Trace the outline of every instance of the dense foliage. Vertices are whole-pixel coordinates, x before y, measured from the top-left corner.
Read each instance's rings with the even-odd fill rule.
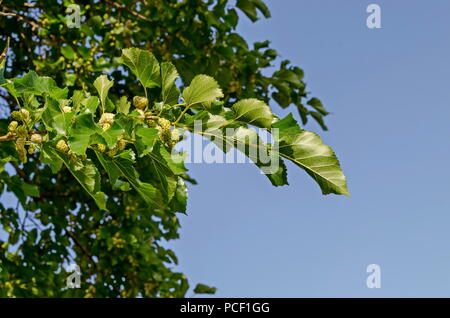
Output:
[[[7,234],[0,247],[0,296],[42,296],[127,297],[184,296],[189,286],[185,275],[172,271],[177,259],[173,252],[161,246],[161,242],[178,238],[179,223],[176,213],[186,213],[187,182],[195,182],[188,175],[183,163],[184,154],[177,154],[173,147],[181,140],[179,128],[211,138],[225,151],[237,146],[263,170],[266,164],[253,155],[252,148],[278,159],[280,164],[267,178],[276,186],[288,184],[284,159],[291,160],[316,180],[323,193],[347,194],[345,179],[332,150],[314,133],[301,129],[291,114],[282,120],[274,115],[267,104],[271,95],[283,108],[293,104],[298,108],[304,124],[310,115],[324,126],[322,115],[328,114],[317,98],[307,100],[302,70],[284,61],[272,76],[263,75],[263,70],[273,63],[278,54],[265,43],[255,43],[253,50],[234,30],[239,19],[235,8],[225,1],[107,1],[80,1],[83,18],[80,29],[66,27],[64,9],[73,1],[64,1],[58,5],[51,1],[2,1],[1,39],[11,38],[9,59],[0,59],[0,84],[6,118],[1,121],[0,154],[1,166],[0,181],[21,203],[16,209],[0,205],[0,223]],[[78,263],[83,274],[82,289],[67,289],[63,264]],[[258,11],[268,18],[269,11],[260,0],[239,0],[235,5],[254,21]],[[272,132],[276,129],[275,140],[279,147],[263,142],[249,125]],[[195,290],[200,293],[214,291],[201,283]],[[222,133],[228,128],[235,128],[233,136]],[[14,169],[14,173],[7,169],[10,164]],[[201,130],[194,123],[201,122]],[[180,86],[175,82],[180,77]]]

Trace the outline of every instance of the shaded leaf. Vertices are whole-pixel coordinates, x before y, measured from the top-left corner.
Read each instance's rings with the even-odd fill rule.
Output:
[[[56,157],[63,161],[65,165],[79,183],[85,190],[95,201],[98,207],[103,210],[106,210],[106,202],[104,193],[100,191],[100,175],[97,169],[90,159],[85,160],[81,161],[79,158],[76,162],[71,162],[68,157],[67,154],[60,152],[54,148],[48,145],[44,145],[43,149],[47,154],[48,157]]]
[[[199,294],[215,294],[217,290],[217,288],[208,286],[204,284],[198,283],[194,289],[194,293]]]

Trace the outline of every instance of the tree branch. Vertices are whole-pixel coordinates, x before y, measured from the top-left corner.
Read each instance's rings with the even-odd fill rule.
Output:
[[[7,141],[15,139],[17,136],[17,134],[15,133],[11,133],[9,134],[5,134],[7,135],[0,136],[0,142],[5,141]],[[47,132],[46,130],[41,130],[39,131],[31,131],[30,130],[29,135],[36,134],[44,135],[48,133]]]
[[[26,173],[20,168],[16,162],[12,161],[10,161],[11,165],[13,166],[17,173],[22,179],[27,180],[28,180],[28,177]]]
[[[106,3],[120,10],[124,10],[131,14],[132,15],[138,18],[148,22],[151,22],[151,20],[137,12],[132,10],[125,6],[123,6],[113,1],[107,0],[105,0]]]
[[[96,269],[98,265],[97,264],[94,260],[92,256],[89,252],[70,231],[66,230],[67,235],[71,238],[74,242],[82,251],[85,255],[89,259]]]
[[[19,20],[24,22],[32,26],[32,30],[33,32],[39,28],[40,26],[40,24],[25,17],[16,13],[10,12],[0,12],[0,16],[10,16],[15,17]]]

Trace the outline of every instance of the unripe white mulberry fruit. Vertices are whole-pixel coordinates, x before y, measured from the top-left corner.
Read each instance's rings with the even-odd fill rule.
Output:
[[[171,130],[171,140],[176,143],[177,142],[180,140],[180,133],[178,129],[175,129]]]
[[[39,134],[34,133],[33,135],[32,133],[30,140],[32,141],[30,142],[38,143],[38,144],[42,143],[43,139],[41,135]]]
[[[111,125],[113,124],[114,120],[114,114],[112,113],[103,113],[99,121],[100,126],[101,125],[107,123]]]
[[[69,148],[65,140],[61,139],[62,140],[59,140],[56,146],[57,150],[58,150],[65,153],[69,151]]]
[[[134,96],[133,100],[133,104],[136,108],[141,109],[143,109],[148,106],[148,99],[146,97],[138,96]]]
[[[29,120],[30,114],[28,110],[22,108],[20,111],[20,112],[22,116],[22,120],[25,121]]]
[[[63,112],[66,113],[70,113],[72,111],[72,107],[66,106],[63,107]]]
[[[98,151],[103,153],[104,151],[105,153],[106,148],[107,147],[103,144],[97,144],[97,149]]]
[[[18,126],[18,122],[16,121],[11,121],[8,126],[8,131],[11,132],[15,132],[15,131]]]

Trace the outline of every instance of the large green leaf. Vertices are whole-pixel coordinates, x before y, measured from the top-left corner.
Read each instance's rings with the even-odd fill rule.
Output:
[[[271,145],[266,143],[260,138],[255,130],[245,127],[238,127],[234,130],[228,131],[226,125],[231,122],[219,115],[207,115],[206,117],[199,112],[194,118],[189,118],[190,125],[184,126],[192,132],[199,134],[209,139],[217,145],[222,151],[227,152],[234,148],[245,154],[250,160],[254,162],[269,179],[274,186],[280,186],[288,184],[286,168],[284,163],[277,153],[271,151]],[[193,124],[194,120],[202,120],[203,124],[199,127]]]
[[[236,5],[241,10],[254,22],[258,20],[257,12],[257,8],[264,16],[264,17],[269,18],[271,15],[269,10],[265,4],[262,0],[237,0]]]
[[[94,82],[94,86],[96,89],[99,95],[103,111],[105,110],[106,98],[107,100],[108,93],[110,89],[113,85],[114,81],[109,80],[107,76],[105,75],[100,75]]]
[[[157,129],[153,128],[148,128],[140,127],[136,129],[136,134],[137,138],[135,144],[137,150],[140,158],[146,155],[152,151],[155,144],[159,139],[159,132]]]
[[[75,178],[90,196],[93,198],[100,209],[106,210],[106,205],[105,194],[100,191],[100,175],[96,167],[93,162],[89,159],[83,161],[79,159],[75,162],[71,162],[67,154],[63,153],[48,145],[44,145],[43,150],[49,158],[56,158],[63,161],[65,165]]]
[[[113,148],[117,142],[117,141],[121,135],[122,136],[124,132],[124,129],[116,122],[114,122],[112,126],[108,129],[105,131],[101,132],[101,136],[103,137],[106,142],[106,144],[109,148]]]
[[[271,110],[267,104],[257,99],[251,98],[249,99],[244,99],[234,104],[232,108],[236,114],[235,121],[238,121],[258,127],[265,128],[270,128],[272,123],[273,117]]]
[[[37,75],[35,71],[31,71],[21,78],[14,79],[14,87],[17,93],[23,93],[38,95],[49,94],[53,99],[59,100],[67,97],[68,88],[62,89],[58,87],[53,79],[49,77],[41,77]]]
[[[349,195],[346,183],[346,179],[340,167],[339,162],[331,148],[323,143],[319,136],[313,132],[302,130],[292,116],[291,113],[283,119],[273,124],[272,128],[278,130],[278,146],[276,150],[283,157],[290,160],[306,171],[319,185],[323,194],[331,194],[329,193]],[[275,132],[272,133],[276,136]]]
[[[66,113],[62,110],[59,102],[50,96],[46,96],[45,101],[44,108],[42,114],[42,119],[47,130],[51,131],[55,131],[62,136],[67,134],[71,124],[71,120],[75,114],[72,112]]]
[[[159,64],[157,60],[151,52],[135,48],[130,48],[128,49],[123,49],[122,51],[121,62],[130,68],[133,73],[139,80],[144,87],[151,88],[157,86],[161,86],[161,82]]]
[[[184,89],[183,94],[183,98],[187,106],[191,106],[195,104],[204,103],[210,103],[214,101],[218,98],[224,97],[223,93],[215,79],[207,75],[196,75],[188,87]]]
[[[99,152],[96,152],[98,158],[101,163],[109,175],[112,183],[114,184],[117,180],[119,176],[124,177],[144,200],[149,206],[159,205],[159,202],[156,201],[157,191],[155,187],[148,183],[140,181],[138,172],[136,170],[133,165],[135,163],[132,157],[133,151],[129,150],[111,158],[107,157]]]
[[[163,62],[161,65],[161,69],[162,91],[162,103],[172,105],[178,103],[180,92],[176,86],[175,81],[178,77],[178,73],[175,67],[172,63],[168,62]]]
[[[117,110],[118,112],[126,115],[129,113],[129,108],[130,110],[131,103],[128,101],[126,96],[122,96],[119,100],[117,106]]]
[[[102,133],[101,129],[93,120],[92,114],[88,113],[80,115],[76,117],[70,129],[70,137],[68,141],[71,150],[79,155],[85,154],[86,150],[89,145],[90,140],[91,136],[97,133]]]

